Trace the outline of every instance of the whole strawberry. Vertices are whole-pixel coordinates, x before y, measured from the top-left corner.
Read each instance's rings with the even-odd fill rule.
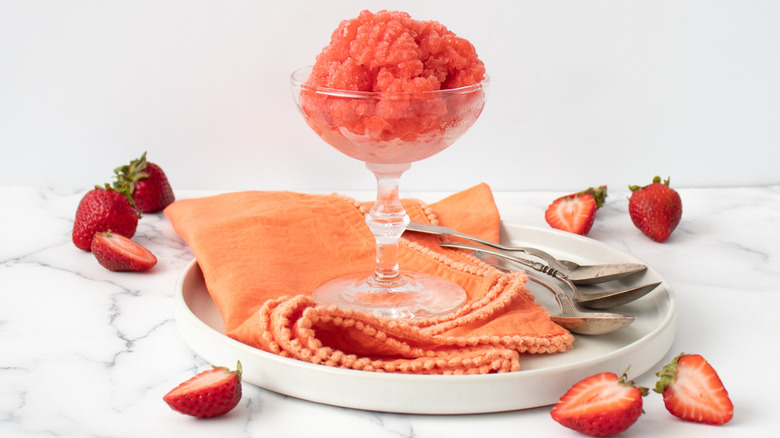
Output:
[[[105,188],[98,186],[85,194],[78,205],[73,226],[72,237],[73,243],[79,248],[89,252],[94,235],[98,232],[111,231],[129,238],[134,235],[138,224],[139,216],[126,192],[117,191],[106,184]]]
[[[717,425],[725,423],[732,419],[734,406],[722,382],[714,368],[700,355],[694,354],[680,354],[656,374],[659,378],[654,391],[662,394],[665,406],[671,414],[688,421]]]
[[[137,209],[142,212],[149,213],[161,211],[175,200],[173,191],[165,173],[157,164],[146,161],[146,151],[140,158],[131,161],[129,165],[120,166],[114,170],[116,180],[114,187],[127,186]]]
[[[201,418],[208,418],[222,415],[233,409],[239,402],[242,396],[241,377],[242,369],[239,361],[236,370],[232,371],[224,367],[218,367],[202,372],[179,385],[165,395],[163,399],[172,409],[185,414]]]
[[[632,221],[639,230],[656,242],[665,242],[678,225],[682,215],[682,203],[679,194],[669,186],[669,178],[661,184],[661,178],[656,176],[651,184],[643,187],[635,186],[628,186],[632,193],[629,199],[629,213]]]
[[[101,266],[112,271],[146,271],[152,268],[157,262],[156,256],[143,246],[121,235],[108,231],[96,233],[91,244],[91,250]]]
[[[556,199],[550,204],[545,212],[545,220],[553,228],[581,235],[586,235],[590,230],[595,220],[595,216],[597,209],[603,206],[604,201],[607,196],[607,186],[601,186],[596,188],[591,187],[583,191],[560,197]]]

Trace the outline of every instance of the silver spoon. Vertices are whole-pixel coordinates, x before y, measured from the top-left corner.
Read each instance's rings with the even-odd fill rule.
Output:
[[[555,270],[562,272],[573,284],[595,284],[625,277],[646,270],[646,266],[641,264],[629,263],[594,265],[587,265],[583,266],[571,261],[557,259],[550,254],[537,248],[525,247],[510,247],[465,234],[443,226],[427,224],[413,221],[407,225],[406,230],[430,234],[460,237],[487,246],[505,251],[516,252],[521,252],[544,260],[546,264]]]
[[[628,303],[637,300],[657,287],[661,282],[648,284],[627,289],[584,293],[569,280],[565,274],[541,263],[519,258],[494,249],[467,243],[455,242],[445,242],[438,245],[442,247],[466,249],[488,254],[526,266],[559,280],[566,284],[573,292],[575,302],[583,306],[595,309],[605,309]]]
[[[584,312],[578,309],[567,293],[558,285],[545,281],[536,273],[525,271],[528,278],[534,282],[543,286],[554,294],[556,300],[561,310],[558,314],[550,316],[552,321],[573,333],[588,335],[597,335],[609,333],[630,325],[637,317],[613,313],[604,313]],[[499,269],[509,271],[508,269],[489,263]]]

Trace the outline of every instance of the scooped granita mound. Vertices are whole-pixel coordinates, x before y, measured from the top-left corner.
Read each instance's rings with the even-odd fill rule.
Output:
[[[473,45],[465,39],[459,37],[437,21],[417,21],[405,12],[391,11],[382,11],[375,13],[364,11],[355,18],[342,21],[331,37],[331,41],[317,57],[307,84],[311,85],[345,90],[394,92],[448,89],[477,84],[485,78],[485,66],[479,58]]]
[[[332,35],[330,42],[316,58],[315,64],[298,97],[300,108],[310,127],[325,141],[350,157],[374,164],[398,164],[415,162],[435,154],[448,147],[474,123],[484,107],[487,79],[484,66],[471,43],[457,36],[438,22],[413,20],[407,13],[382,11],[375,14],[364,10],[358,17],[341,22]]]

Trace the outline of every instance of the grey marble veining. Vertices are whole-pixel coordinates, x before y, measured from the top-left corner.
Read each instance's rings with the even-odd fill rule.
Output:
[[[195,354],[180,337],[173,313],[174,288],[180,273],[193,256],[162,214],[147,214],[141,219],[135,239],[158,255],[158,265],[148,273],[113,273],[99,266],[91,254],[77,249],[70,240],[73,217],[82,193],[47,188],[0,187],[0,368],[0,436],[207,437],[278,436],[431,437],[482,436],[578,436],[550,420],[547,407],[496,414],[445,416],[402,415],[346,409],[299,400],[245,384],[243,400],[236,409],[222,418],[202,422],[171,411],[160,398],[170,389],[209,365]],[[734,421],[723,427],[695,425],[676,420],[665,412],[658,395],[645,398],[645,414],[629,432],[634,436],[664,436],[701,433],[711,437],[764,436],[775,429],[772,417],[780,406],[770,387],[780,355],[776,337],[780,332],[776,311],[780,306],[780,186],[762,187],[681,189],[684,208],[682,223],[669,240],[661,245],[645,237],[629,222],[626,192],[615,191],[599,213],[590,237],[636,256],[654,267],[671,285],[679,304],[677,337],[667,359],[682,351],[703,354],[718,370],[736,406]],[[504,221],[544,227],[543,210],[558,193],[536,192],[495,193]],[[447,194],[418,193],[409,195],[431,202]],[[656,381],[651,372],[636,379],[649,387]],[[203,196],[209,192],[177,192],[179,198]]]

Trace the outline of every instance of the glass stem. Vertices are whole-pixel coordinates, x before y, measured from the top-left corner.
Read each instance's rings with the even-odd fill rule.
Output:
[[[398,258],[398,241],[409,222],[409,218],[400,202],[399,185],[401,175],[410,168],[411,164],[377,164],[367,163],[366,167],[374,173],[377,181],[377,195],[376,200],[366,219],[366,223],[374,235],[376,243],[376,270],[370,281],[381,287],[398,284],[403,281],[399,271]]]

